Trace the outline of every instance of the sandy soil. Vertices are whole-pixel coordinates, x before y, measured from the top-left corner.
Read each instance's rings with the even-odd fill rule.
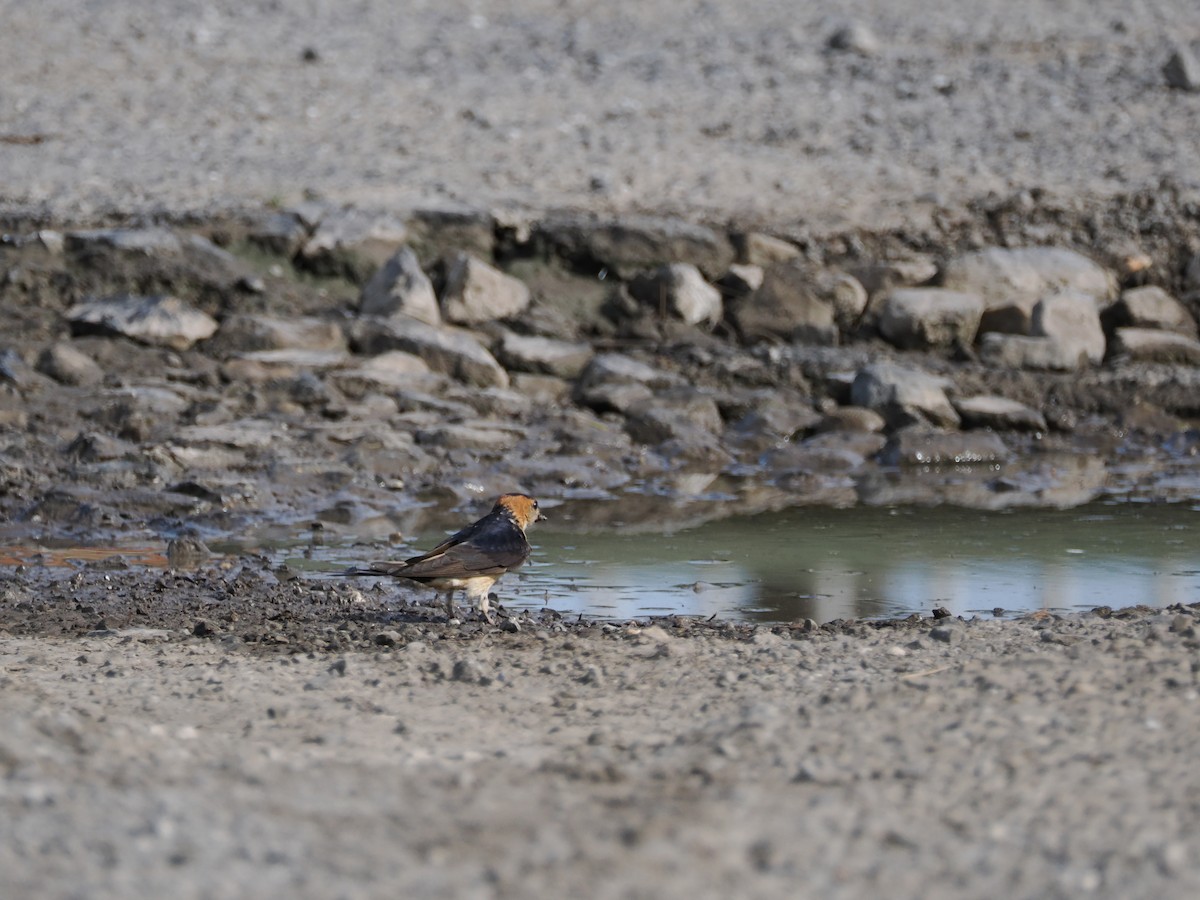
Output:
[[[518,633],[448,627],[422,615],[396,624],[388,611],[311,605],[304,586],[252,587],[230,611],[259,623],[292,595],[291,618],[261,641],[231,620],[197,631],[190,606],[230,600],[201,577],[188,586],[144,579],[122,620],[95,621],[106,573],[88,569],[78,596],[7,570],[0,628],[0,895],[15,897],[449,896],[1192,897],[1200,891],[1196,610],[991,622],[743,630],[664,624],[652,628],[526,623]],[[0,211],[81,221],[106,215],[203,211],[313,197],[385,208],[462,205],[518,215],[533,209],[640,210],[804,229],[911,222],[993,193],[1045,190],[1086,199],[1173,182],[1185,198],[1196,192],[1200,101],[1163,83],[1170,42],[1200,37],[1200,6],[1180,0],[1130,11],[1128,3],[970,0],[935,15],[933,4],[856,2],[643,4],[430,2],[403,4],[93,3],[0,3]],[[866,53],[828,51],[826,41],[845,19],[868,26],[878,43]]]
[[[248,652],[219,641],[143,629],[72,640],[11,638],[0,643],[0,892],[13,897],[182,896],[599,896],[1190,897],[1200,890],[1194,836],[1200,819],[1193,765],[1198,719],[1194,609],[1119,617],[934,624],[748,634],[612,626],[462,639],[433,627],[426,639],[395,647],[334,653]]]

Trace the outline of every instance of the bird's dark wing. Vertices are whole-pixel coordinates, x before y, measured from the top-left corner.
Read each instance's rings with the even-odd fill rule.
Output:
[[[506,519],[499,517],[489,522],[488,517],[461,531],[430,551],[402,562],[382,562],[370,564],[370,573],[418,579],[469,577],[481,575],[500,575],[523,564],[530,554],[531,548],[522,531]]]

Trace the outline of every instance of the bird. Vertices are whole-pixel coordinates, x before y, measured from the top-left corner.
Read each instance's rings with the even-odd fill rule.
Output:
[[[473,602],[487,621],[492,622],[489,601],[489,590],[504,574],[521,566],[529,557],[532,549],[526,537],[526,531],[533,523],[548,520],[540,510],[538,500],[523,493],[506,493],[499,497],[487,515],[457,532],[427,552],[402,561],[381,561],[347,571],[345,575],[398,577],[427,585],[447,594],[447,610],[450,618],[455,618],[454,593],[461,590],[469,601]]]

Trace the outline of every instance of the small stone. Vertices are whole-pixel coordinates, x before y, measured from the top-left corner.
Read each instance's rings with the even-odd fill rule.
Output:
[[[928,635],[932,640],[948,644],[952,644],[961,641],[963,634],[961,628],[949,626],[939,626],[929,630]]]
[[[35,368],[40,372],[63,384],[77,386],[95,386],[100,384],[104,377],[104,371],[92,358],[66,343],[59,342],[48,347],[39,355]]]
[[[1163,75],[1168,85],[1173,88],[1191,92],[1200,91],[1200,64],[1189,48],[1179,46],[1163,66]]]
[[[376,633],[373,639],[374,645],[385,647],[394,647],[401,644],[403,640],[399,632],[392,630]]]
[[[454,663],[450,676],[452,681],[486,685],[492,683],[492,678],[488,676],[477,662],[471,659],[460,659]]]
[[[871,29],[861,22],[850,22],[836,29],[827,39],[826,44],[829,49],[842,52],[852,52],[865,57],[873,56],[879,52],[880,42]]]

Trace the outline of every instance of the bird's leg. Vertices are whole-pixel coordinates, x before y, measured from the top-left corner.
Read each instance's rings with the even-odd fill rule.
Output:
[[[488,624],[495,624],[495,620],[490,611],[489,597],[487,592],[485,591],[479,600],[478,608],[481,614]]]
[[[456,614],[453,599],[453,590],[449,590],[447,594],[446,606],[449,619],[454,619]]]

